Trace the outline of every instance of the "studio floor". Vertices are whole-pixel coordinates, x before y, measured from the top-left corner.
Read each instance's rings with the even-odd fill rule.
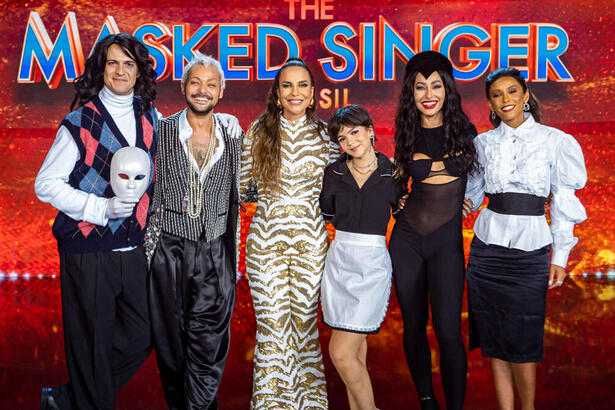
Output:
[[[597,275],[575,276],[567,280],[562,289],[549,293],[545,338],[545,362],[538,366],[537,409],[614,409],[615,402],[615,271]],[[64,359],[59,278],[51,276],[28,276],[4,273],[0,277],[0,360],[0,409],[38,409],[40,388],[62,383],[68,378]],[[401,344],[401,318],[397,302],[393,296],[381,333],[368,337],[368,362],[378,407],[382,409],[419,409],[418,404],[405,362]],[[231,349],[219,395],[220,408],[224,410],[248,409],[250,402],[255,323],[247,280],[238,281],[238,298],[232,325]],[[118,396],[117,409],[166,409],[153,353],[145,364]],[[469,355],[468,385],[465,409],[496,409],[489,362],[482,358],[479,351],[471,351]],[[320,338],[324,353],[330,409],[348,409],[343,384],[328,357],[327,348],[330,332],[321,326]],[[437,396],[442,400],[443,396],[439,374],[439,359],[433,334],[430,327],[434,381]],[[467,316],[465,306],[462,327],[467,345]]]

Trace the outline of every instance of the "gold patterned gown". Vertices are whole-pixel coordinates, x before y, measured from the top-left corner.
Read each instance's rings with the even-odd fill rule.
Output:
[[[324,409],[328,407],[324,370],[317,326],[317,312],[321,280],[328,243],[327,231],[319,208],[319,200],[324,168],[339,156],[338,146],[331,142],[325,130],[319,132],[316,124],[308,123],[305,117],[292,123],[281,117],[281,150],[280,193],[274,195],[262,189],[262,183],[253,179],[251,150],[254,137],[255,123],[251,125],[245,137],[242,152],[241,193],[244,199],[247,192],[257,186],[258,202],[246,242],[246,266],[257,323],[253,388],[251,409]]]

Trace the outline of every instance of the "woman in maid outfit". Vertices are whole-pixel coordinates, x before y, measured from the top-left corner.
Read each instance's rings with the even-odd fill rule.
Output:
[[[324,323],[333,329],[329,347],[330,356],[347,389],[348,398],[351,409],[375,409],[373,392],[366,365],[367,346],[366,335],[377,333],[386,313],[391,285],[391,261],[386,246],[387,225],[399,199],[406,191],[400,181],[394,178],[394,166],[386,156],[374,150],[374,127],[367,111],[360,106],[352,105],[337,110],[328,123],[329,134],[332,140],[338,142],[344,151],[343,155],[325,170],[323,188],[320,197],[320,207],[325,220],[330,221],[336,229],[336,234],[327,254],[321,289],[321,303]]]

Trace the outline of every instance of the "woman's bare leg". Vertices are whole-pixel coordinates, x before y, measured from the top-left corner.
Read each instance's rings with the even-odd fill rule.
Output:
[[[496,395],[500,410],[514,410],[514,383],[512,367],[510,362],[495,358],[491,358],[491,363],[494,382]]]
[[[333,330],[329,347],[329,353],[332,361],[346,386],[351,410],[376,410],[372,387],[366,365],[367,346],[365,334],[356,333],[337,330]]]
[[[519,394],[522,410],[534,410],[534,406],[536,386],[536,363],[532,362],[528,363],[511,363],[512,373],[515,385]]]

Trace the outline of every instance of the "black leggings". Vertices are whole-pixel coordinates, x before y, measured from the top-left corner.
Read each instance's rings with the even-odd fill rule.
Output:
[[[461,216],[459,212],[450,220],[427,235],[421,235],[415,232],[403,217],[398,218],[391,236],[389,247],[393,265],[393,272],[395,287],[402,315],[404,327],[403,344],[408,366],[419,397],[433,395],[431,371],[431,355],[426,333],[429,310],[428,305],[428,294],[431,307],[433,325],[440,349],[440,366],[447,407],[450,410],[462,408],[465,396],[467,364],[466,354],[462,339],[460,322],[464,284],[464,262],[461,226]]]

